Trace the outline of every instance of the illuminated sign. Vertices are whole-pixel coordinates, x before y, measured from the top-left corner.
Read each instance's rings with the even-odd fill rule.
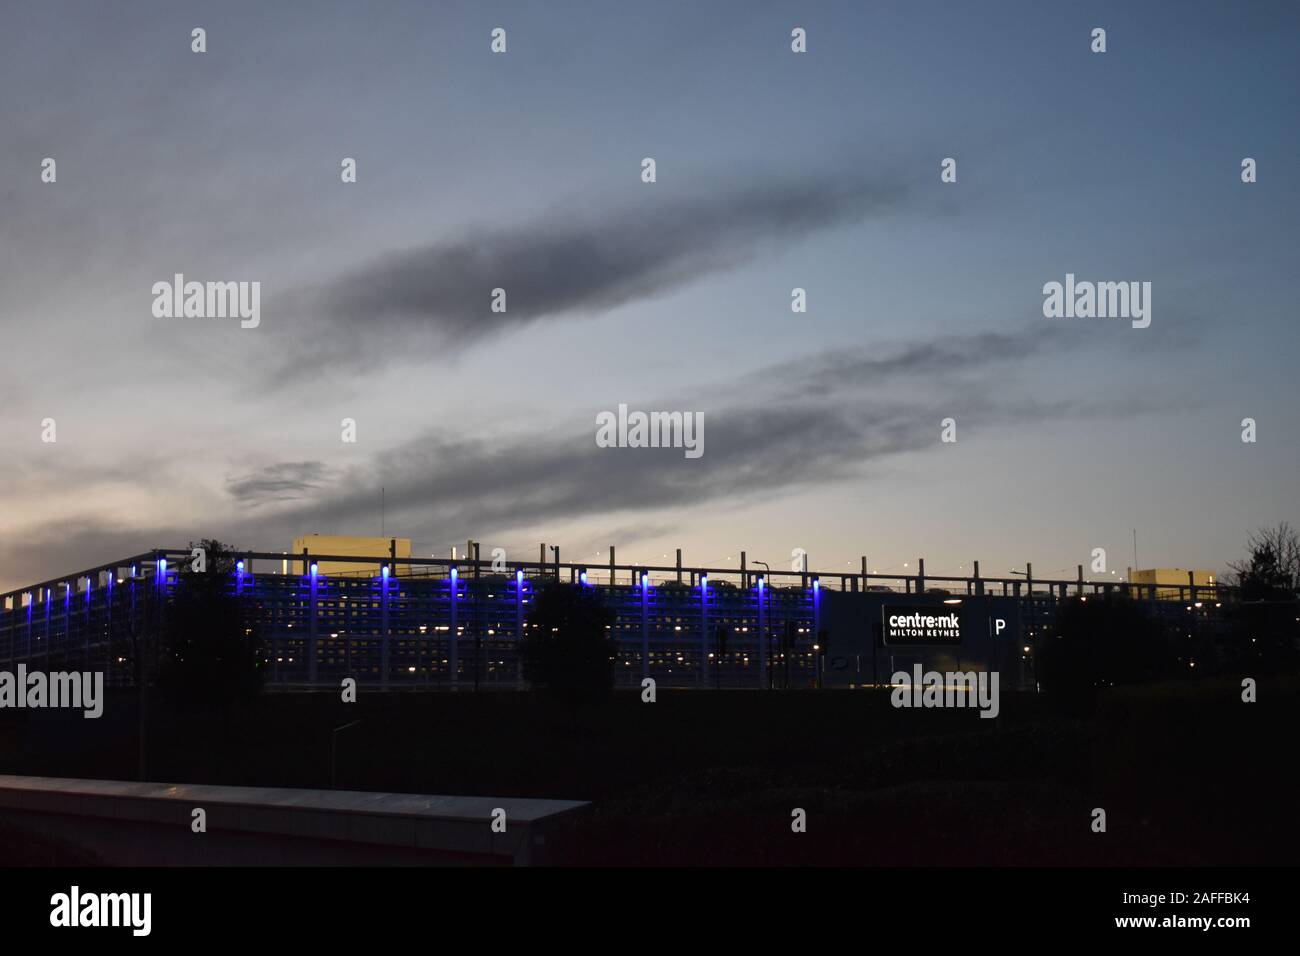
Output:
[[[883,639],[885,645],[956,645],[962,642],[960,616],[957,610],[932,606],[897,606],[885,605],[882,610],[883,620]]]

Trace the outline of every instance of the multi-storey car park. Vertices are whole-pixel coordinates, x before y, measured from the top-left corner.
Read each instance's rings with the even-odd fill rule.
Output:
[[[240,552],[228,585],[243,607],[246,627],[263,641],[266,684],[274,690],[335,686],[345,677],[383,689],[517,688],[523,686],[518,649],[537,588],[550,578],[596,589],[614,612],[618,686],[637,686],[647,676],[666,688],[872,687],[919,662],[928,670],[998,670],[1006,689],[1033,689],[1034,646],[1052,633],[1057,603],[1068,595],[1127,593],[1194,628],[1214,628],[1234,589],[1188,577],[1186,586],[1084,581],[1034,579],[1031,565],[1018,578],[981,578],[977,562],[970,577],[928,577],[921,560],[914,575],[868,574],[865,557],[859,573],[753,570],[741,555],[740,570],[682,566],[647,566],[610,563],[597,567],[546,559],[544,546],[536,563],[400,555],[393,538],[389,555]],[[0,656],[7,669],[102,670],[110,687],[132,684],[134,648],[148,646],[164,622],[163,607],[186,583],[192,550],[160,548],[0,595]],[[957,615],[958,637],[947,627],[937,642],[889,637],[894,614],[937,615]]]

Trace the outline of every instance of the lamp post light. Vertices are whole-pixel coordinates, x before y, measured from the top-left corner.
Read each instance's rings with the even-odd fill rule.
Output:
[[[1027,597],[1029,604],[1029,645],[1031,649],[1030,669],[1033,674],[1035,691],[1040,690],[1037,675],[1037,661],[1038,657],[1036,648],[1037,640],[1035,606],[1033,591],[1032,564],[1028,564],[1023,572],[1016,569],[1010,569],[1010,573],[1025,576],[1027,585]]]

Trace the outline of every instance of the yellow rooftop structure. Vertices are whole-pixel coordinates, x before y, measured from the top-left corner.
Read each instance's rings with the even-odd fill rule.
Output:
[[[324,555],[370,557],[377,559],[374,563],[357,562],[318,561],[318,573],[327,576],[373,576],[380,573],[382,564],[392,557],[399,559],[412,557],[411,539],[373,536],[354,536],[312,534],[295,538],[289,560],[300,556],[305,548],[310,556]],[[393,569],[393,573],[406,570],[406,566],[399,566]]]
[[[1177,568],[1154,568],[1129,571],[1129,583],[1145,586],[1155,585],[1158,597],[1178,597],[1178,588],[1187,589],[1191,586],[1198,587],[1213,587],[1218,583],[1215,572],[1206,570]]]

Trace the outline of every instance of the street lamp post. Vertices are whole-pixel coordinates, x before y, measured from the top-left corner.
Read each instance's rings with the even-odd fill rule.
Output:
[[[1035,625],[1035,603],[1033,599],[1032,563],[1027,563],[1025,572],[1010,568],[1010,573],[1026,577],[1027,592],[1026,596],[1029,604],[1029,645],[1031,649],[1031,671],[1034,676],[1035,691],[1039,689],[1037,677],[1037,637]]]

